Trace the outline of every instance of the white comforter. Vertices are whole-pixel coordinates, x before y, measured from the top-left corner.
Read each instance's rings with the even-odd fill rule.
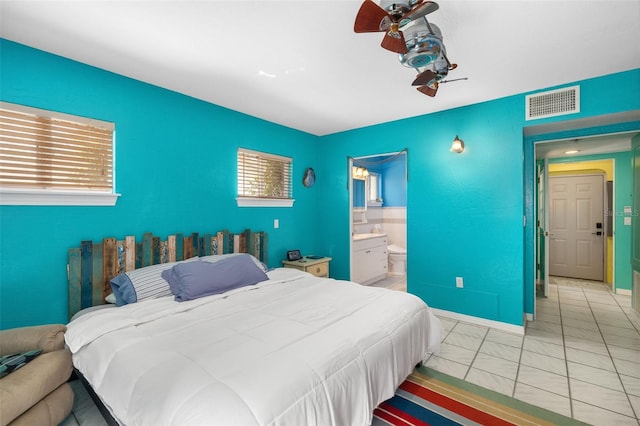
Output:
[[[375,406],[393,395],[396,388],[425,356],[439,348],[442,332],[441,325],[422,300],[410,294],[317,277],[294,269],[277,269],[269,273],[270,280],[251,287],[181,303],[167,297],[117,308],[97,310],[81,316],[70,323],[64,338],[73,353],[73,361],[117,420],[123,425],[369,425]]]

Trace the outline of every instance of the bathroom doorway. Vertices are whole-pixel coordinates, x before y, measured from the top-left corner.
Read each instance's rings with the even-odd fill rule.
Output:
[[[396,290],[406,291],[407,264],[406,260],[407,236],[406,220],[407,216],[407,151],[372,155],[354,158],[349,158],[348,167],[350,206],[351,206],[350,222],[351,248],[350,264],[351,280],[366,285],[390,288]]]

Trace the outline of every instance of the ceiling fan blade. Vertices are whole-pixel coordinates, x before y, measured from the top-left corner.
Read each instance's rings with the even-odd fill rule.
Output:
[[[439,9],[439,5],[437,3],[430,1],[425,1],[425,2],[417,5],[413,9],[403,16],[403,19],[407,19],[412,21],[420,18],[434,12]]]
[[[357,33],[386,31],[390,28],[392,21],[388,13],[374,2],[373,0],[365,0],[358,11],[354,25],[354,31]]]
[[[405,40],[402,31],[395,31],[397,32],[391,31],[387,32],[381,43],[382,47],[393,52],[402,54],[407,53],[407,49]]]
[[[438,89],[438,84],[436,83],[433,88],[429,86],[421,86],[417,87],[417,90],[424,94],[428,96],[433,97],[435,96]]]
[[[428,69],[418,75],[411,85],[416,86],[422,86],[426,85],[437,77],[436,73]]]

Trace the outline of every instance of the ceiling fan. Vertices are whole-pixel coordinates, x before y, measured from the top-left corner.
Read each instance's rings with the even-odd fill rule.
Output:
[[[457,64],[452,64],[447,57],[441,31],[438,27],[427,20],[425,16],[439,9],[438,4],[432,1],[412,0],[397,2],[386,0],[381,0],[380,5],[376,4],[373,0],[365,0],[358,11],[354,25],[355,33],[370,32],[386,32],[381,44],[383,48],[398,53],[401,65],[416,69],[418,76],[412,83],[420,92],[432,97],[437,93],[439,84],[447,82],[466,79],[444,80],[450,71],[457,68]]]
[[[402,65],[416,69],[418,75],[412,83],[412,86],[418,86],[417,90],[431,97],[435,96],[440,84],[460,80],[467,80],[464,78],[445,80],[449,72],[457,68],[457,64],[449,62],[446,52],[446,48],[443,42],[442,34],[437,25],[429,23],[426,17],[421,20],[415,22],[406,30],[407,36],[407,53],[398,55]]]
[[[365,0],[358,11],[354,25],[354,31],[357,33],[372,32],[386,32],[381,44],[381,46],[386,49],[400,54],[408,52],[403,33],[400,27],[404,26],[411,22],[437,10],[439,7],[437,3],[431,1],[415,0],[394,1],[382,0],[380,6],[372,0]]]

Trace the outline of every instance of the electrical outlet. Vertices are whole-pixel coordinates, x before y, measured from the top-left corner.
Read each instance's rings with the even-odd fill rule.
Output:
[[[461,277],[456,277],[456,287],[459,288],[463,288],[464,286],[463,282],[463,278]]]
[[[274,219],[273,225],[274,229],[278,229],[279,227],[279,219]]]

